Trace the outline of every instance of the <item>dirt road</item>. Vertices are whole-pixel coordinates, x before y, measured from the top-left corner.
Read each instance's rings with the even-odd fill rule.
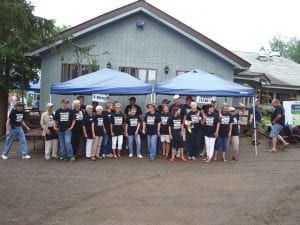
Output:
[[[258,157],[254,157],[253,146],[249,145],[249,141],[243,140],[241,144],[240,161],[216,162],[207,165],[202,160],[190,161],[186,163],[178,162],[172,163],[162,159],[152,161],[132,159],[125,157],[121,160],[104,159],[94,162],[86,160],[80,160],[75,163],[54,161],[44,161],[42,153],[32,153],[33,159],[27,161],[21,160],[16,150],[19,146],[15,145],[8,161],[0,160],[0,225],[76,225],[113,224],[124,225],[128,224],[151,225],[201,224],[206,225],[270,225],[298,225],[300,221],[300,145],[290,147],[286,152],[266,153],[267,143],[258,146],[259,153]],[[3,142],[0,142],[0,146],[2,150]]]

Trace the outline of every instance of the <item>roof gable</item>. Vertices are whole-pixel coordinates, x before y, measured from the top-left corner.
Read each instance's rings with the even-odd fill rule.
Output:
[[[140,0],[127,5],[116,9],[101,15],[78,25],[71,28],[59,34],[54,37],[54,43],[48,46],[43,47],[26,54],[28,56],[33,56],[37,54],[41,53],[47,50],[52,47],[56,46],[62,43],[65,38],[71,36],[75,38],[80,36],[86,33],[96,29],[120,19],[133,14],[141,11],[145,13],[185,36],[208,50],[214,54],[222,58],[229,63],[235,66],[236,68],[245,69],[249,68],[252,65],[246,61],[227,49],[212,40],[188,26],[178,20],[143,0]]]
[[[300,88],[300,78],[299,80],[300,72],[300,64],[297,63],[289,59],[282,57],[275,56],[267,58],[267,60],[258,60],[259,56],[259,53],[250,52],[246,52],[236,51],[235,53],[240,56],[244,58],[251,63],[251,67],[246,71],[242,73],[245,74],[251,75],[254,73],[259,73],[264,75],[268,77],[271,81],[271,85],[278,86],[288,86]]]

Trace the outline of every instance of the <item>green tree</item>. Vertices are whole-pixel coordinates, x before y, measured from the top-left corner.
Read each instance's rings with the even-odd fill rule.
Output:
[[[0,135],[4,133],[6,116],[8,107],[7,101],[8,97],[9,89],[13,89],[17,86],[25,87],[28,86],[28,81],[37,76],[38,69],[40,66],[40,62],[33,59],[26,58],[23,54],[29,51],[40,46],[49,44],[54,33],[54,24],[52,20],[49,20],[33,15],[33,6],[25,0],[0,0],[0,107]]]
[[[269,43],[271,47],[271,50],[274,51],[280,52],[281,56],[288,58],[298,63],[300,63],[300,41],[295,37],[289,38],[291,39],[285,40],[281,35],[277,35],[276,37],[275,35]]]

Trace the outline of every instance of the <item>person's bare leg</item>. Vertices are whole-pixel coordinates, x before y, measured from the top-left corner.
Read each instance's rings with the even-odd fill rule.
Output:
[[[278,135],[278,138],[285,146],[289,144],[289,143],[285,141],[283,137],[280,135]]]
[[[166,156],[165,154],[166,158],[168,158],[170,149],[170,144],[168,143],[166,143]]]
[[[278,138],[274,137],[272,139],[272,151],[277,151],[276,147],[277,143],[277,139]]]

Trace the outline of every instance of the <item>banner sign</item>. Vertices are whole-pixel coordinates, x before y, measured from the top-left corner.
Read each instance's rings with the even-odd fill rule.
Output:
[[[101,103],[105,103],[109,101],[109,94],[92,94],[92,101],[98,102]]]
[[[209,104],[212,102],[210,101],[216,100],[216,97],[214,96],[197,96],[196,98],[196,102],[199,103]]]

